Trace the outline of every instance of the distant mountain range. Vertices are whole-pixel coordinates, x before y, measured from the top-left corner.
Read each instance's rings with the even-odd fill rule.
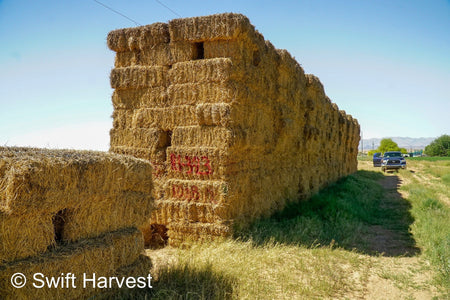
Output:
[[[408,151],[415,150],[419,150],[423,149],[433,141],[437,137],[423,137],[419,138],[401,137],[387,137],[390,138],[399,145],[399,147],[407,149]],[[363,146],[365,152],[366,151],[376,149],[380,146],[380,141],[384,138],[373,138],[369,139],[364,139],[360,142],[359,147],[360,152]]]

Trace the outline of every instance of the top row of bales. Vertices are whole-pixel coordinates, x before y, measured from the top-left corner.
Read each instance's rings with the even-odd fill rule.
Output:
[[[111,84],[113,88],[114,121],[111,133],[111,151],[133,155],[153,161],[157,209],[150,219],[149,224],[169,228],[169,240],[175,244],[186,238],[200,239],[212,236],[230,234],[236,226],[244,226],[256,218],[267,215],[284,207],[286,202],[308,197],[322,187],[356,170],[356,158],[359,139],[359,126],[356,120],[342,111],[326,96],[322,85],[317,77],[305,74],[298,62],[285,50],[278,50],[257,31],[245,16],[238,14],[221,14],[209,16],[171,20],[168,24],[161,23],[113,31],[108,36],[108,46],[116,52],[115,68],[111,71]]]

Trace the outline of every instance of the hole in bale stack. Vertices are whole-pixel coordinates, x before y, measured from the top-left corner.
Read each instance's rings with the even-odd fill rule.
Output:
[[[196,60],[200,59],[204,59],[204,43],[202,42],[198,42],[194,44],[195,49],[194,58],[192,58]]]
[[[67,209],[64,209],[59,211],[52,217],[52,221],[54,229],[54,239],[56,243],[57,244],[61,244],[63,241],[63,236],[64,228],[66,221],[67,213]]]
[[[169,131],[164,131],[161,137],[160,143],[160,147],[161,147],[164,153],[164,161],[165,161],[167,157],[166,156],[166,149],[171,146],[172,132],[173,131],[167,130]]]
[[[167,130],[169,131],[164,131],[164,136],[163,147],[166,148],[171,146],[172,132],[173,131]]]
[[[155,249],[157,249],[162,248],[166,246],[168,242],[168,236],[167,232],[168,230],[166,226],[161,224],[151,224],[149,230],[143,230],[144,240],[144,244],[146,248]]]

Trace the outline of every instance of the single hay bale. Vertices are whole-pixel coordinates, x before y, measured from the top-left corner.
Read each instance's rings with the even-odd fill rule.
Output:
[[[229,128],[224,127],[212,126],[180,126],[175,128],[172,134],[171,145],[176,146],[193,147],[191,146],[206,147],[228,148],[237,145],[241,139],[239,139],[237,133],[233,130]]]
[[[227,161],[227,155],[219,149],[214,147],[176,147],[172,146],[167,148],[167,160],[170,165],[168,167],[168,175],[170,178],[211,180],[216,179],[221,179],[225,175],[225,171],[224,167]]]
[[[234,61],[248,61],[254,64],[258,64],[258,57],[256,57],[260,55],[257,50],[252,44],[245,41],[241,39],[236,39],[232,40],[214,40],[212,41],[208,40],[204,42],[204,55],[205,59],[216,58],[230,58]]]
[[[117,52],[115,59],[115,67],[118,68],[122,67],[139,66],[171,65],[173,62],[171,56],[171,49],[169,44],[159,44],[150,48],[142,50],[136,50],[121,52]]]
[[[105,232],[109,232],[130,226],[137,227],[144,223],[153,210],[153,206],[148,203],[153,203],[154,196],[150,194],[138,192],[125,191],[112,198],[101,196],[96,196],[88,203],[75,209],[68,211],[65,216],[65,221],[62,228],[61,237],[61,241],[76,241],[83,238],[95,237]],[[108,213],[98,213],[106,211]]]
[[[181,222],[195,223],[196,222],[220,224],[226,222],[232,217],[230,213],[231,210],[220,204],[206,203],[198,203],[186,201],[184,198],[180,200],[162,200],[159,204],[166,213],[167,215],[167,219],[164,223]]]
[[[5,171],[0,179],[0,211],[10,214],[19,215],[42,212],[48,213],[57,212],[67,208],[77,208],[91,201],[93,196],[113,197],[122,191],[130,191],[150,194],[152,189],[151,166],[148,162],[129,157],[106,153],[91,151],[52,150],[30,148],[0,147],[0,159],[2,167]]]
[[[11,261],[37,255],[46,251],[48,247],[54,245],[55,241],[54,236],[54,228],[52,222],[52,215],[48,213],[46,214],[36,214],[13,216],[7,215],[0,212],[0,264]]]
[[[110,82],[112,88],[119,89],[144,88],[148,88],[168,85],[168,78],[167,73],[168,67],[162,66],[132,66],[130,67],[116,68],[111,71]]]
[[[170,85],[167,90],[168,98],[168,105],[195,105],[203,103],[207,99],[207,103],[230,103],[230,102],[246,98],[247,94],[245,89],[241,89],[242,86],[234,82],[225,82],[219,83],[205,82],[194,82],[196,83],[173,84]]]
[[[237,38],[242,35],[244,35],[248,32],[254,30],[247,17],[240,14],[227,13],[225,14],[219,14],[202,17],[185,18],[181,19],[176,19],[169,21],[170,40],[173,41],[193,41],[192,42],[208,40],[229,39]]]
[[[112,31],[108,34],[107,41],[108,47],[112,50],[118,52],[123,52],[127,51],[148,49],[160,44],[167,44],[170,40],[168,24],[164,23],[153,23],[155,24],[131,28],[120,29]]]
[[[171,59],[173,64],[180,62],[190,61],[191,60],[196,59],[202,56],[201,49],[199,49],[195,43],[183,41],[171,41],[170,46],[170,53]]]
[[[143,88],[129,89],[123,90],[119,89],[114,91],[112,96],[112,100],[113,106],[115,110],[122,109],[132,109],[160,107],[164,107],[168,105],[168,98],[165,87],[155,87],[153,88]]]
[[[122,118],[121,121],[118,117],[118,121],[122,122],[122,126],[130,125],[123,128],[135,128],[139,129],[156,127],[166,131],[172,131],[175,127],[185,125],[194,125],[198,124],[196,109],[193,105],[180,105],[166,108],[143,108],[134,110],[132,114],[128,113],[125,114],[127,119]]]
[[[226,82],[231,79],[235,72],[233,69],[232,61],[228,58],[215,58],[211,59],[206,59],[183,62],[175,63],[168,72],[170,83],[173,84],[203,82],[218,82],[216,83]]]
[[[100,287],[94,288],[89,281],[87,286],[83,288],[83,274],[86,274],[87,278],[93,278],[95,273],[96,278],[102,276],[111,277],[127,270],[126,266],[131,266],[141,260],[140,255],[144,246],[141,232],[135,228],[124,228],[115,232],[107,233],[92,239],[84,239],[77,242],[58,247],[41,255],[6,263],[0,265],[0,298],[5,299],[69,299],[88,298],[103,291]],[[75,288],[65,286],[36,288],[31,284],[33,277],[37,272],[49,277],[59,277],[70,273],[76,276]],[[24,274],[29,281],[23,288],[14,288],[10,282],[11,276],[18,272]],[[148,270],[139,270],[136,275],[148,276]],[[39,281],[34,282],[39,285]]]
[[[198,104],[196,107],[196,114],[199,125],[207,125],[209,126],[213,125],[217,125],[226,127],[230,125],[231,121],[231,107],[229,104],[221,103],[206,103],[204,104]],[[183,125],[187,126],[190,124],[182,124]]]
[[[128,127],[128,129],[117,129],[113,128],[110,132],[111,141],[111,145],[118,146],[125,146],[136,148],[145,148],[152,149],[156,150],[164,147],[169,144],[169,137],[167,132],[156,128],[132,128]]]

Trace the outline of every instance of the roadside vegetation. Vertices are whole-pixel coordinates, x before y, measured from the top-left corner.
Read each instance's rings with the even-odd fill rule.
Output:
[[[443,135],[436,139],[427,146],[425,148],[425,154],[430,155],[428,156],[433,156],[450,157],[450,135]]]
[[[270,217],[258,221],[244,231],[238,232],[233,238],[204,244],[192,243],[181,249],[167,248],[147,251],[154,264],[152,274],[155,278],[152,290],[141,294],[141,298],[164,299],[287,299],[316,298],[360,298],[437,299],[450,297],[449,269],[450,253],[450,214],[449,189],[450,159],[408,159],[408,169],[384,175],[367,160],[360,161],[360,170],[323,190],[309,200],[290,205],[284,210]]]
[[[415,221],[411,230],[418,243],[424,250],[425,255],[436,269],[437,273],[435,279],[438,284],[450,291],[450,198],[450,157],[440,159],[436,158],[429,158],[411,159],[408,161],[413,171],[402,170],[401,175],[407,183],[401,187],[401,190],[406,192],[412,205],[411,213]]]

